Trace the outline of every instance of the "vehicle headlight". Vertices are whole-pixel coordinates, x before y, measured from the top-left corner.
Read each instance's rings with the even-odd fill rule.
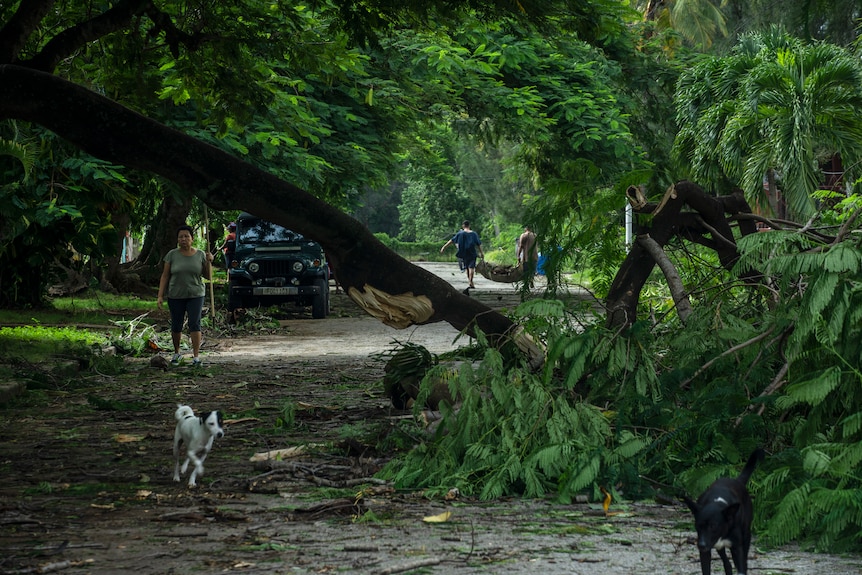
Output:
[[[304,268],[304,264],[303,263],[299,261],[295,261],[292,266],[293,271],[297,273],[301,273],[302,272]]]
[[[255,273],[259,271],[260,267],[258,263],[257,262],[253,262],[249,264],[248,268],[250,272]]]

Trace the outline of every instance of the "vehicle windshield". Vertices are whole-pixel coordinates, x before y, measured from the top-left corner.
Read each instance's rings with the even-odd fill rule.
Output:
[[[238,243],[246,245],[288,243],[297,242],[303,240],[303,236],[279,225],[262,220],[244,220],[238,223]]]

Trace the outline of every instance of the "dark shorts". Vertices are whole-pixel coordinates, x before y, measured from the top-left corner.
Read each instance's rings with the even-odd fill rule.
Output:
[[[188,315],[188,326],[190,332],[201,332],[201,319],[204,296],[194,298],[184,298],[178,299],[172,298],[168,298],[168,306],[170,311],[171,321],[171,332],[178,333],[182,331],[183,326],[186,314]]]
[[[459,267],[461,271],[468,269],[476,269],[477,257],[472,255],[472,257],[458,258]]]

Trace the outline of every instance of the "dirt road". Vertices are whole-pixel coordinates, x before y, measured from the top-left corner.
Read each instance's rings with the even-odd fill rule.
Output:
[[[413,423],[409,413],[394,410],[381,392],[382,363],[369,356],[387,349],[393,340],[418,342],[437,354],[451,347],[455,331],[439,325],[397,332],[361,315],[343,295],[334,295],[335,313],[329,320],[289,319],[274,333],[208,339],[202,370],[185,364],[165,372],[149,367],[146,359],[128,359],[118,374],[90,374],[58,381],[45,375],[26,395],[0,410],[0,573],[126,574],[230,573],[487,574],[699,574],[688,510],[646,502],[615,502],[608,517],[597,502],[564,505],[532,500],[479,501],[456,496],[452,501],[399,491],[373,477]],[[197,490],[172,482],[171,444],[176,403],[188,403],[199,411],[221,408],[227,418],[225,437],[217,441]],[[862,572],[862,558],[808,554],[795,549],[761,550],[755,547],[750,563],[752,575],[787,573],[848,575]],[[306,446],[303,453],[272,465],[249,461],[255,453]],[[40,366],[31,366],[29,375],[39,375]]]

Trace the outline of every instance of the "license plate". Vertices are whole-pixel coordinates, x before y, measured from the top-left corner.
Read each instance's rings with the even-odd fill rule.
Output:
[[[275,295],[298,295],[298,287],[258,287],[253,289],[253,295],[258,296]]]

